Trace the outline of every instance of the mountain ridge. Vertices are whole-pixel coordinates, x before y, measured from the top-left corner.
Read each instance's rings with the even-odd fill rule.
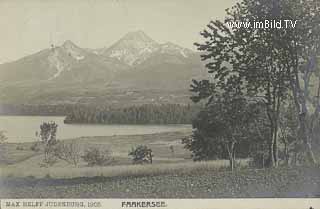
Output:
[[[157,97],[162,99],[172,91],[177,91],[177,98],[183,92],[185,102],[187,95],[189,84],[193,78],[203,76],[204,68],[198,53],[170,42],[162,43],[158,43],[148,36],[142,31],[134,31],[126,34],[109,47],[97,49],[89,49],[80,47],[70,40],[66,40],[63,44],[45,49],[12,62],[0,64],[0,101],[7,103],[28,103],[32,102],[41,103],[58,103],[81,102],[84,100],[87,102],[101,102],[97,95],[103,97],[103,102],[107,101],[111,98],[112,102],[123,102],[120,98],[129,91],[135,90],[140,91],[139,98],[146,98],[147,90],[151,90],[157,92]],[[132,98],[131,102],[137,98]],[[152,99],[157,102],[157,98]],[[151,99],[146,99],[150,102]]]

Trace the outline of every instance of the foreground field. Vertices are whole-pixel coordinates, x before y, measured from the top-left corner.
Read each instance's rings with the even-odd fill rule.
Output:
[[[186,131],[187,132],[174,132],[138,135],[110,136],[90,137],[83,137],[67,140],[64,141],[67,143],[73,141],[80,147],[80,153],[83,153],[86,149],[95,147],[104,150],[109,150],[114,161],[111,165],[128,165],[132,164],[131,158],[127,154],[132,148],[141,144],[146,145],[152,149],[154,154],[154,163],[173,163],[190,161],[190,152],[183,148],[180,140],[184,137],[190,135],[190,132]],[[7,143],[9,144],[4,144],[2,149],[5,153],[2,159],[0,156],[0,165],[4,170],[16,168],[19,171],[25,168],[39,168],[43,158],[43,151],[36,151],[32,150],[33,143]],[[55,168],[73,168],[74,166],[61,161],[59,161],[50,167]],[[80,160],[78,167],[86,167],[86,163]]]
[[[210,169],[193,169],[186,172],[177,172],[159,175],[133,176],[107,177],[78,178],[68,179],[59,179],[47,178],[41,179],[31,178],[3,178],[1,184],[1,192],[0,196],[3,198],[214,198],[245,197],[320,197],[320,168],[301,168],[284,168],[260,170],[252,170],[248,169],[235,171],[236,172],[214,170]]]
[[[5,144],[5,158],[2,159],[0,167],[0,198],[212,198],[235,197],[320,197],[320,168],[305,168],[301,167],[258,170],[248,168],[249,159],[237,160],[237,170],[233,172],[228,171],[228,160],[220,160],[196,163],[190,159],[190,152],[184,149],[181,143],[181,138],[190,134],[189,132],[172,132],[172,133],[126,136],[96,137],[85,137],[75,139],[82,151],[89,147],[97,147],[111,150],[114,161],[111,165],[90,167],[83,161],[77,167],[60,161],[49,167],[41,167],[44,152],[31,150],[33,143]],[[127,151],[140,144],[148,145],[154,152],[154,163],[150,165],[133,165]]]

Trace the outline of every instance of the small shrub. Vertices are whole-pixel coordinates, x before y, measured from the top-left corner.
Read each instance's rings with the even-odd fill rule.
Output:
[[[20,151],[25,149],[20,145],[19,144],[16,148],[16,150],[19,150]]]
[[[44,178],[47,179],[51,179],[51,175],[48,173],[47,173]]]
[[[39,152],[40,150],[39,144],[37,142],[33,144],[32,144],[30,148],[30,150],[34,151],[35,152]]]
[[[132,158],[133,164],[139,164],[148,163],[152,164],[153,160],[153,156],[154,156],[151,149],[144,145],[139,145],[138,147],[134,148],[130,151],[128,155],[133,157]]]
[[[4,144],[7,139],[7,137],[5,135],[5,131],[1,131],[0,129],[0,161],[5,161],[7,158],[6,147],[5,149]]]
[[[112,163],[113,162],[113,158],[111,156],[111,152],[108,150],[101,150],[97,148],[91,148],[87,149],[82,157],[85,162],[87,162],[88,166],[96,166],[94,165],[101,166],[108,165]]]
[[[5,135],[5,131],[1,130],[0,133],[0,144],[4,143],[7,139],[7,137]]]
[[[9,173],[7,176],[7,178],[13,178],[14,176],[14,174],[13,173]]]
[[[53,155],[49,155],[48,157],[41,162],[39,164],[40,167],[48,168],[48,167],[52,166],[57,162],[57,158]]]
[[[77,166],[80,160],[81,156],[80,147],[78,143],[74,140],[69,143],[62,142],[58,142],[56,146],[54,151],[57,158],[65,161],[70,164],[72,164],[75,166]]]
[[[172,145],[170,145],[169,148],[172,156],[174,156],[175,151],[174,150],[174,146]]]

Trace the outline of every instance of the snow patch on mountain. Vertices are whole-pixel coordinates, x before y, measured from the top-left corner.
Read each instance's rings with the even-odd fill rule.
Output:
[[[82,60],[85,59],[85,54],[83,50],[77,46],[72,42],[68,40],[67,41],[66,40],[62,46],[60,46],[51,48],[48,58],[49,66],[57,70],[55,74],[47,80],[51,80],[56,78],[60,76],[62,72],[66,70],[70,70],[73,62],[77,62]]]
[[[80,60],[82,60],[86,57],[84,56],[80,55],[82,56],[78,56],[74,57],[75,59],[79,61]]]
[[[134,65],[133,64],[137,59],[137,57],[135,56],[129,51],[125,49],[121,49],[119,50],[112,50],[110,55],[109,56],[109,57],[119,59],[117,60],[122,60],[126,63],[130,65]]]
[[[119,59],[119,60],[124,56],[130,53],[126,50],[124,49],[122,50],[114,50],[110,52],[112,53],[108,56],[115,58]]]
[[[140,55],[152,53],[152,52],[156,51],[156,49],[157,47],[152,46],[148,46],[146,47],[141,49],[139,52]]]
[[[175,54],[179,54],[186,58],[188,58],[192,52],[191,50],[184,48],[170,42],[168,42],[166,43],[161,45],[160,52],[161,53]]]
[[[48,79],[49,80],[51,80],[58,77],[65,69],[67,67],[65,63],[61,60],[59,51],[55,49],[51,49],[53,50],[48,57],[48,59],[50,67],[55,68],[57,71],[53,76]]]
[[[137,64],[138,64],[144,61],[156,50],[154,47],[150,46],[145,46],[147,47],[140,47],[128,49],[122,49],[112,50],[110,53],[109,57],[115,58],[121,61],[123,61],[127,64],[131,66]]]

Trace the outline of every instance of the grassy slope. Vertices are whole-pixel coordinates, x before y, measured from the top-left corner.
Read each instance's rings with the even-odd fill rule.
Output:
[[[206,198],[239,197],[320,197],[320,168],[284,168],[261,170],[240,170],[233,173],[229,171],[221,171],[209,169],[193,169],[186,172],[177,172],[169,174],[157,175],[151,175],[136,177],[105,177],[62,179],[52,179],[16,178],[2,179],[2,188],[1,197],[16,198]]]
[[[117,165],[132,164],[131,160],[128,156],[128,152],[134,147],[140,144],[146,145],[153,150],[155,157],[154,162],[156,163],[179,162],[190,161],[190,152],[184,149],[181,143],[182,138],[190,134],[190,132],[170,132],[166,133],[162,133],[141,135],[121,136],[112,136],[90,137],[84,137],[73,139],[76,140],[80,147],[82,152],[89,147],[97,147],[110,150],[115,160],[114,164]],[[30,149],[33,143],[10,143],[4,145],[3,149],[6,154],[2,160],[0,156],[0,167],[8,167],[12,168],[15,167],[19,170],[25,167],[39,168],[39,164],[43,160],[42,152],[35,152]],[[72,165],[67,165],[61,161],[52,167],[72,167]],[[174,153],[171,152],[170,147],[172,145],[174,149]],[[80,167],[86,166],[84,162],[81,162]],[[65,140],[70,142],[72,140]]]

